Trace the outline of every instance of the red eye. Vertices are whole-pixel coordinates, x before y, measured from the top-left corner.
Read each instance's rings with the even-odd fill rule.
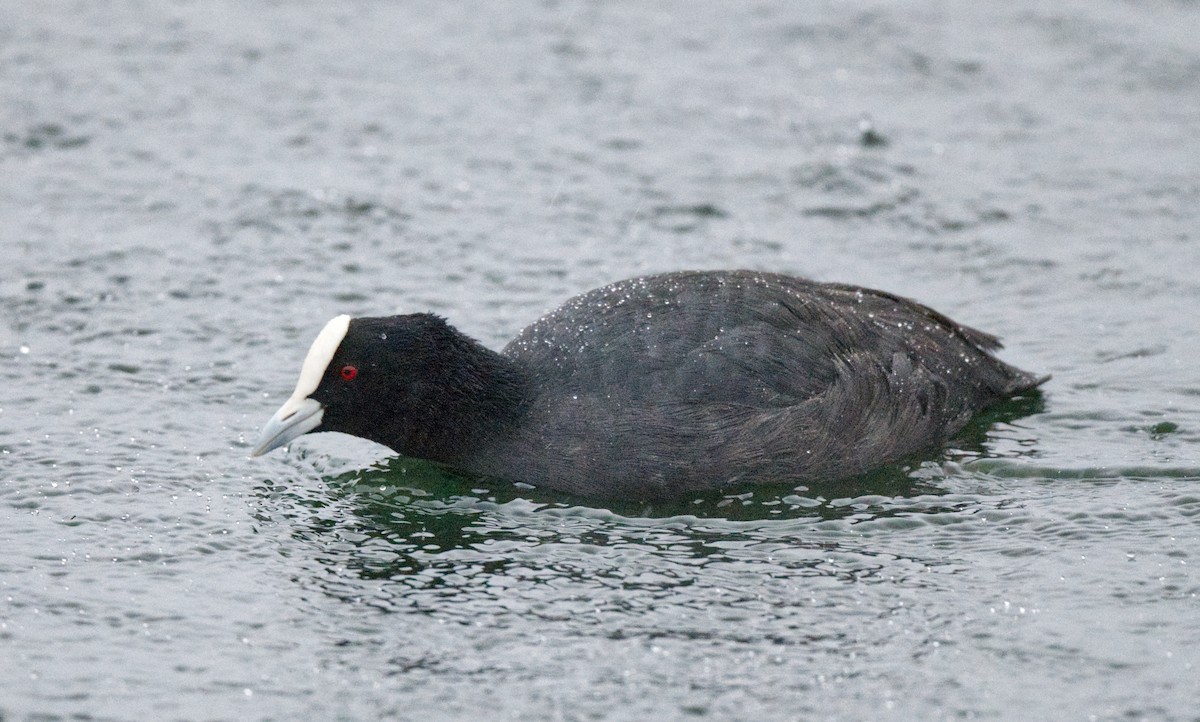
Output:
[[[358,369],[352,365],[345,365],[340,371],[341,378],[347,381],[355,379],[358,373]]]

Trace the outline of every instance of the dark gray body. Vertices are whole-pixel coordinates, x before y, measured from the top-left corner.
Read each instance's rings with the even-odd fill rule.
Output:
[[[676,273],[628,280],[576,297],[521,332],[501,353],[525,377],[527,390],[516,422],[497,427],[445,461],[462,469],[588,496],[647,498],[673,496],[735,484],[834,481],[940,445],[986,406],[1031,388],[1045,380],[998,361],[990,352],[1000,347],[996,338],[963,326],[916,302],[877,291],[765,273],[740,271]]]

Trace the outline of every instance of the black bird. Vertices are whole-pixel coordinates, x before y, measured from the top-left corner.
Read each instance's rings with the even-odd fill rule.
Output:
[[[498,354],[461,333],[439,317],[425,313],[375,318],[336,317],[325,326],[309,350],[295,391],[266,425],[252,455],[261,455],[311,431],[340,431],[384,444],[403,455],[436,461],[469,473],[514,480],[582,496],[636,499],[666,498],[738,484],[832,482],[939,446],[988,405],[1036,387],[1047,379],[1002,363],[991,354],[1001,346],[995,337],[959,324],[917,302],[881,291],[760,272],[674,272],[626,280],[577,296],[525,329]]]

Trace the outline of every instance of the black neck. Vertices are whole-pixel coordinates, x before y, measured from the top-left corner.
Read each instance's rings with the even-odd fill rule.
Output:
[[[525,370],[512,360],[485,347],[448,326],[450,335],[439,343],[439,353],[426,360],[427,366],[408,388],[408,398],[402,402],[403,412],[394,418],[401,428],[385,431],[377,441],[393,445],[395,439],[403,439],[403,448],[395,449],[406,455],[449,463],[482,447],[503,434],[516,423],[527,407],[530,385]]]

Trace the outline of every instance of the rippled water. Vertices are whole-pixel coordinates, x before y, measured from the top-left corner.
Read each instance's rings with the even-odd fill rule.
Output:
[[[1200,251],[1200,52],[1194,1],[941,4],[563,2],[458,4],[155,2],[0,4],[0,358],[0,718],[10,719],[733,719],[1197,719],[1200,680],[1200,322]],[[313,436],[268,459],[246,460],[247,442],[290,390],[309,340],[331,315],[433,310],[494,347],[569,295],[634,274],[680,268],[748,267],[860,283],[912,296],[1007,340],[1006,361],[1054,376],[1043,397],[1000,409],[964,432],[941,457],[826,488],[766,489],[652,506],[596,506],[519,487],[490,488],[343,436]]]

